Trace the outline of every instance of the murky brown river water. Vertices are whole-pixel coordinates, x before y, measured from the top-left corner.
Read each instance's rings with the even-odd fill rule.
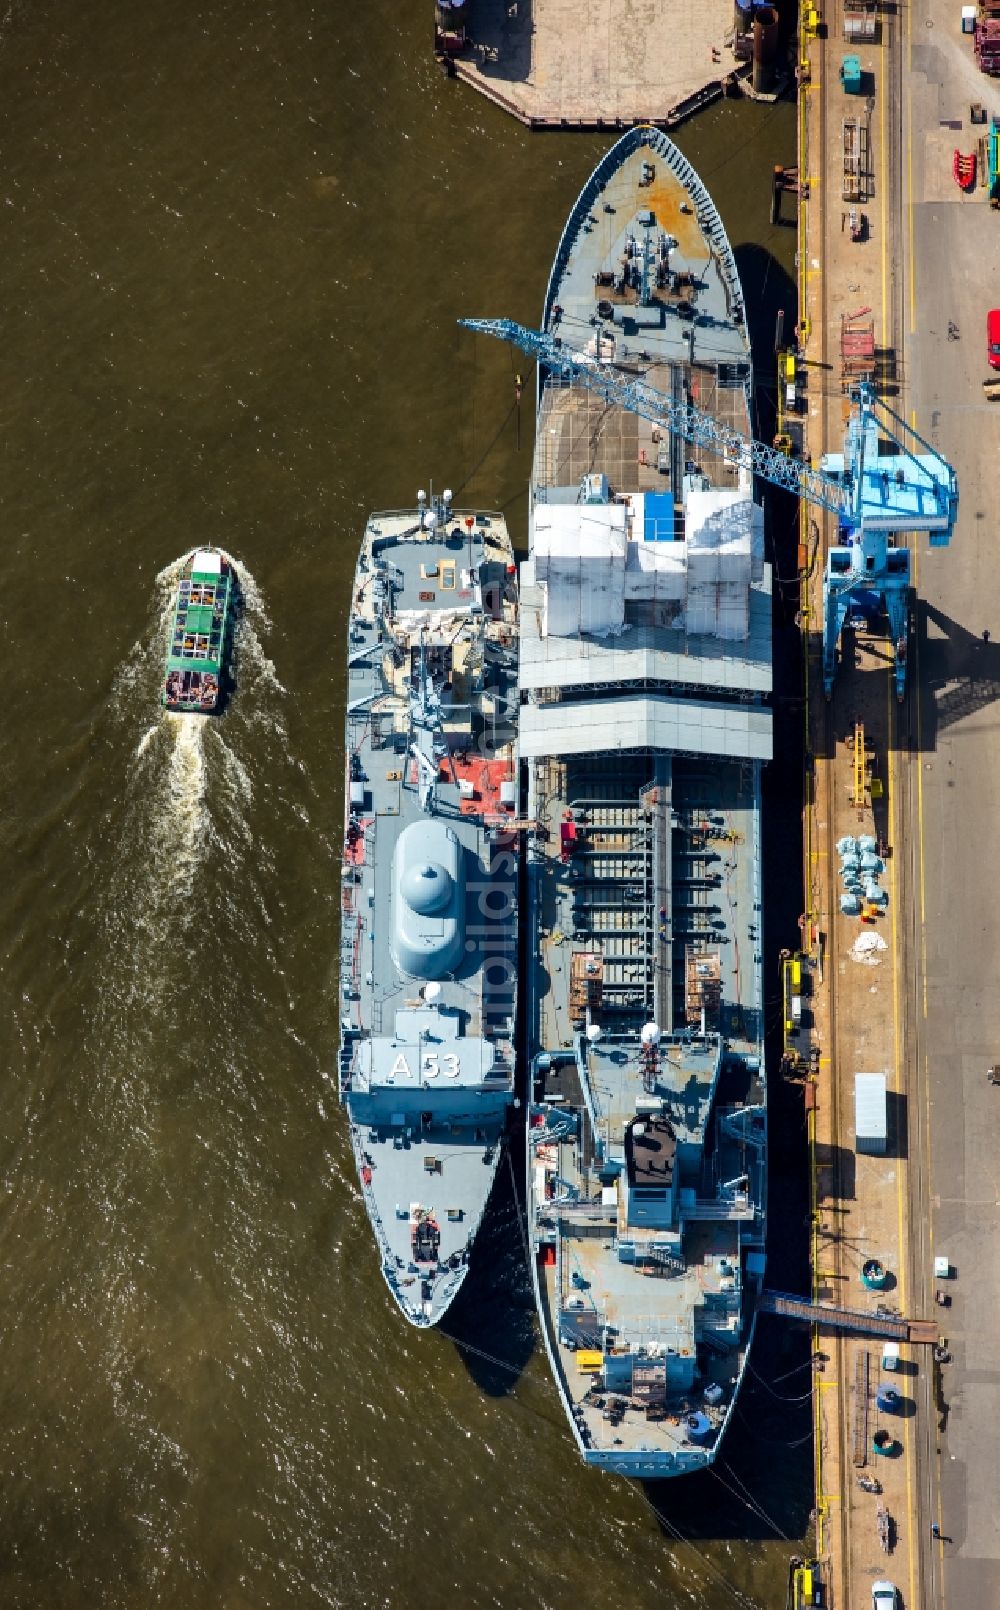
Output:
[[[532,428],[528,385],[518,449],[511,355],[456,329],[459,313],[536,318],[563,219],[606,139],[531,135],[437,72],[429,56],[430,3],[235,0],[185,5],[13,0],[0,22],[0,560],[4,682],[0,819],[0,1599],[8,1607],[443,1607],[768,1606],[783,1603],[785,1562],[809,1512],[808,1381],[781,1337],[762,1337],[742,1418],[715,1476],[650,1494],[578,1465],[534,1333],[512,1192],[501,1195],[449,1335],[410,1333],[385,1294],[354,1182],[334,1081],[344,628],[357,540],[368,509],[405,503],[429,480],[506,513],[523,543]],[[199,735],[160,716],[157,700],[171,562],[202,540],[222,544],[248,567],[238,695],[222,722]],[[792,109],[721,105],[680,134],[746,255],[749,292],[775,298],[795,235],[768,225],[768,168],[794,152]]]

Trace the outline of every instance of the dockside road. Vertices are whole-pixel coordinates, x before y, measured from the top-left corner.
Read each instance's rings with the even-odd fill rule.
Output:
[[[814,1165],[813,1258],[815,1296],[847,1306],[885,1306],[938,1319],[943,1363],[928,1345],[902,1348],[899,1413],[877,1408],[883,1349],[869,1339],[825,1332],[816,1337],[818,1548],[828,1567],[829,1603],[846,1608],[868,1603],[874,1579],[894,1580],[905,1607],[1000,1602],[1000,1514],[996,1505],[995,1432],[1000,1404],[1000,1352],[991,1318],[1000,1302],[1000,1180],[994,1158],[1000,1091],[988,1083],[985,1070],[1000,1059],[1000,994],[997,990],[999,824],[991,802],[1000,773],[995,704],[1000,691],[1000,591],[994,573],[1000,407],[984,402],[986,310],[1000,304],[1000,219],[981,186],[965,196],[952,179],[953,150],[977,150],[972,103],[1000,115],[1000,85],[978,74],[957,8],[932,0],[879,10],[872,39],[847,39],[840,0],[802,42],[799,156],[800,337],[793,422],[811,458],[841,449],[850,382],[868,372],[891,405],[949,459],[960,476],[960,514],[950,549],[931,551],[925,538],[911,537],[916,593],[907,697],[897,706],[885,642],[847,631],[833,700],[824,700],[820,664],[823,556],[836,537],[833,521],[816,510],[802,510],[808,667],[807,950],[813,962],[812,1034],[819,1053],[810,1099]],[[884,848],[888,911],[872,925],[841,915],[837,843],[864,832]],[[889,1147],[884,1157],[858,1152],[854,1127],[854,1075],[884,1073],[888,1087]],[[845,88],[840,66],[848,52],[861,57],[860,94]],[[860,1271],[877,1259],[890,1277],[882,1292],[867,1292]],[[879,1540],[879,1503],[891,1517],[889,1554]],[[896,1454],[874,1451],[879,1431],[889,1433]],[[858,1485],[874,1475],[884,1488],[881,1498]],[[935,1279],[935,1260],[944,1260],[950,1276]]]

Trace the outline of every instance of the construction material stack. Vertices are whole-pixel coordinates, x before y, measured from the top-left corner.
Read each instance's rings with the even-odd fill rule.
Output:
[[[974,37],[974,45],[976,60],[981,71],[991,76],[1000,75],[1000,0],[978,0]]]

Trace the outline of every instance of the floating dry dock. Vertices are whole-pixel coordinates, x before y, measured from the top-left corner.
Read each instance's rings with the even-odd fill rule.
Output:
[[[531,0],[437,0],[436,35],[440,54],[457,76],[525,124],[538,128],[565,127],[616,128],[650,121],[670,127],[729,91],[751,87],[751,57],[753,85],[766,91],[773,87],[778,51],[777,11],[758,6],[755,26],[750,6],[725,0],[625,0]]]

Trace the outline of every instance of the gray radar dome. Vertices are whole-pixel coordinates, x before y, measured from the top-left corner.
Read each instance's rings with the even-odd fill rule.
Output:
[[[402,880],[401,891],[408,905],[418,914],[428,916],[444,910],[450,903],[454,886],[453,879],[446,869],[437,862],[427,861],[407,869]]]

